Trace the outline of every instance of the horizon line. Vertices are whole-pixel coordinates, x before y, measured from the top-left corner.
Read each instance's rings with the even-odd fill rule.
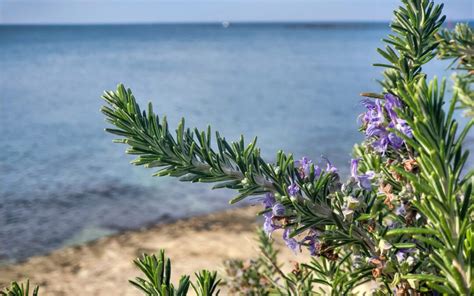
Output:
[[[220,21],[173,21],[131,22],[66,22],[62,23],[50,22],[34,23],[22,22],[14,23],[16,22],[2,23],[0,21],[0,26],[109,26],[142,25],[221,25],[226,22],[230,25],[274,25],[283,24],[306,25],[338,25],[342,24],[349,25],[353,24],[360,25],[383,24],[390,24],[393,20],[311,20],[240,20],[236,21],[226,20]],[[474,19],[447,19],[444,23],[470,23],[474,22]]]

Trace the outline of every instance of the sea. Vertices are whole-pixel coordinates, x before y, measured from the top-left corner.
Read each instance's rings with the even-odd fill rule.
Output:
[[[170,177],[152,178],[153,170],[129,165],[133,157],[124,153],[126,146],[112,143],[114,136],[103,131],[108,126],[99,110],[104,103],[100,98],[104,90],[114,90],[119,82],[132,89],[140,104],[152,101],[158,115],[166,115],[172,128],[184,116],[189,127],[206,128],[208,124],[230,140],[239,138],[242,133],[249,142],[256,135],[264,158],[271,163],[279,149],[298,157],[307,156],[316,162],[326,158],[338,167],[342,175],[347,175],[353,145],[364,138],[358,131],[358,116],[362,111],[360,92],[380,92],[381,68],[373,67],[373,63],[382,61],[376,50],[390,30],[387,23],[327,23],[217,24],[166,24],[134,25],[0,26],[0,261],[4,264],[23,260],[31,256],[44,254],[58,248],[82,243],[119,232],[234,207],[227,204],[235,193],[229,190],[211,190],[211,185],[182,183]],[[424,69],[431,76],[450,76],[449,63],[436,61]],[[467,142],[472,146],[473,140],[471,135]]]

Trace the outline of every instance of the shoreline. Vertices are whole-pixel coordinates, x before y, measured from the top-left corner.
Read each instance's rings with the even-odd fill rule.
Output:
[[[137,230],[130,230],[108,236],[79,245],[61,248],[44,255],[31,257],[21,262],[0,266],[0,291],[12,281],[22,281],[29,278],[32,285],[40,285],[40,295],[110,295],[110,291],[114,291],[114,295],[141,295],[139,291],[129,284],[128,280],[140,275],[132,261],[144,253],[157,253],[162,247],[172,262],[172,282],[177,283],[180,275],[187,274],[193,276],[195,272],[201,269],[217,270],[221,277],[225,275],[222,262],[227,259],[249,259],[257,256],[258,252],[255,231],[256,227],[260,225],[260,220],[256,215],[260,209],[258,206],[236,208],[159,224]],[[279,257],[281,263],[305,259],[304,254],[294,255],[279,238],[280,233],[275,233],[275,246],[282,251]],[[222,293],[226,289],[221,287]]]

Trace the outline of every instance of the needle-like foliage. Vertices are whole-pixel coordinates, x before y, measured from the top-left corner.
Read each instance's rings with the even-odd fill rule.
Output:
[[[140,258],[133,260],[135,264],[145,276],[145,278],[138,277],[134,280],[130,280],[130,283],[136,287],[148,296],[184,296],[188,294],[190,284],[198,295],[207,296],[216,296],[220,293],[217,287],[220,281],[217,276],[217,272],[210,272],[206,270],[203,270],[196,274],[197,280],[196,284],[191,283],[189,276],[185,275],[181,276],[177,289],[175,288],[171,280],[171,262],[169,258],[166,258],[164,250],[160,250],[159,255],[149,255],[145,254]]]
[[[6,288],[2,291],[0,291],[0,296],[38,296],[39,287],[37,286],[32,290],[32,294],[30,294],[30,290],[29,281],[28,281],[24,284],[22,283],[12,282],[10,287]]]
[[[303,265],[301,271],[285,278],[287,285],[283,287],[273,284],[282,295],[312,291],[314,282],[323,293],[351,293],[358,286],[369,281],[376,285],[375,294],[405,294],[438,292],[463,295],[473,294],[473,217],[472,178],[474,171],[466,168],[469,152],[462,145],[473,123],[472,119],[462,128],[455,118],[455,107],[470,108],[473,100],[470,85],[472,81],[472,34],[469,26],[461,25],[452,33],[440,30],[445,18],[442,14],[442,7],[429,0],[402,0],[403,5],[395,11],[391,34],[384,41],[387,47],[377,50],[387,62],[374,65],[384,67],[381,92],[364,93],[367,110],[361,117],[362,125],[360,129],[366,136],[364,142],[354,147],[354,158],[351,162],[351,177],[342,183],[336,169],[328,160],[325,167],[304,157],[295,161],[292,156],[279,151],[274,162],[266,162],[261,156],[255,140],[246,146],[243,139],[230,143],[217,132],[213,142],[210,127],[205,131],[185,129],[183,119],[174,134],[170,132],[166,119],[160,120],[149,103],[147,112],[141,111],[131,91],[120,85],[115,92],[106,92],[102,98],[108,103],[102,109],[109,123],[116,127],[106,131],[124,137],[115,141],[129,145],[128,153],[138,155],[133,164],[161,168],[155,175],[180,177],[182,181],[217,183],[214,188],[230,188],[240,192],[230,203],[239,201],[251,195],[262,195],[264,230],[268,236],[281,228],[286,245],[297,252],[305,248],[316,258],[311,264]],[[429,81],[422,68],[438,54],[441,58],[458,60],[460,70],[466,71],[461,82],[457,83],[451,98],[446,99],[446,84],[435,79]]]
[[[452,64],[457,63],[457,68],[461,70],[472,71],[474,70],[474,34],[468,23],[460,23],[455,26],[454,30],[442,29],[437,36],[436,36],[439,42],[438,56],[442,59],[451,59],[453,60]]]
[[[202,270],[201,272],[195,273],[197,280],[196,284],[191,283],[192,286],[197,295],[206,296],[219,295],[220,291],[219,292],[218,286],[221,280],[217,276],[217,272],[211,272],[206,270]]]
[[[472,280],[472,233],[473,229],[472,192],[472,170],[465,174],[464,168],[468,158],[469,151],[463,149],[463,142],[474,122],[470,120],[465,127],[460,129],[454,117],[454,109],[458,100],[458,92],[454,93],[447,110],[443,106],[445,102],[445,81],[439,83],[436,78],[428,83],[425,76],[421,71],[421,66],[433,58],[438,45],[437,36],[446,39],[453,35],[444,32],[438,36],[435,29],[439,27],[444,17],[437,21],[430,22],[430,16],[439,18],[441,6],[435,6],[429,1],[406,1],[406,8],[395,14],[397,20],[391,27],[403,37],[392,36],[385,42],[393,44],[399,54],[383,54],[394,51],[388,46],[385,52],[379,51],[391,64],[385,66],[392,69],[401,64],[405,65],[396,69],[400,78],[384,86],[387,91],[398,96],[404,102],[397,113],[411,128],[412,138],[398,131],[396,133],[406,141],[409,151],[418,167],[416,174],[398,167],[393,168],[409,183],[414,194],[410,204],[426,221],[421,225],[392,229],[387,232],[386,236],[394,236],[398,240],[412,239],[428,256],[434,270],[429,273],[409,273],[400,275],[402,279],[414,279],[424,281],[435,290],[451,294],[467,295],[474,292]],[[470,30],[464,26],[459,26],[455,34],[459,47],[448,49],[447,45],[441,46],[440,53],[442,57],[460,58],[463,67],[471,64],[468,50],[470,46],[468,40],[463,40],[461,36],[468,38]]]
[[[130,280],[130,283],[139,289],[147,295],[152,296],[182,296],[187,295],[190,283],[189,276],[182,276],[177,289],[175,289],[171,281],[171,264],[170,259],[165,257],[165,251],[161,250],[158,257],[155,255],[150,255],[144,254],[142,258],[137,259],[133,262],[141,271],[145,276],[145,278],[138,277],[134,280]]]
[[[440,59],[453,59],[451,66],[457,64],[455,68],[459,71],[453,76],[454,85],[453,88],[458,98],[459,108],[464,109],[467,116],[474,116],[474,91],[472,87],[474,83],[474,33],[468,24],[458,24],[452,32],[446,29],[440,32],[437,37],[439,41],[439,48],[438,55]]]

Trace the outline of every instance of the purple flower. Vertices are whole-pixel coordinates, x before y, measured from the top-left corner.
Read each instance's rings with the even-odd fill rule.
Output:
[[[318,177],[321,175],[322,171],[322,169],[317,165],[315,165],[314,168],[314,174],[317,178]]]
[[[273,216],[284,216],[286,210],[284,206],[280,203],[277,203],[273,206],[272,211]]]
[[[290,186],[289,185],[287,189],[290,196],[296,196],[299,192],[299,188],[297,184],[292,182]]]
[[[364,116],[364,120],[367,125],[366,128],[365,133],[367,137],[375,137],[379,138],[372,143],[373,148],[378,152],[385,153],[387,149],[390,142],[388,137],[389,133],[384,125],[384,115],[383,108],[381,104],[381,100],[377,100],[373,101],[366,99],[364,103],[368,110]]]
[[[277,229],[281,228],[281,227],[275,224],[273,220],[274,216],[273,214],[274,208],[277,204],[274,195],[271,193],[266,193],[264,197],[260,199],[266,210],[272,208],[272,211],[268,211],[263,214],[264,218],[263,230],[264,230],[267,235],[271,236],[272,233]]]
[[[401,216],[407,215],[406,214],[406,210],[404,205],[402,204],[398,207],[397,207],[395,211],[396,215]]]
[[[284,231],[283,235],[283,239],[288,247],[293,251],[296,253],[299,247],[299,244],[296,239],[290,237],[290,229],[288,228],[287,227]]]
[[[365,188],[363,189],[370,190],[371,188],[371,180],[374,178],[375,174],[373,171],[370,171],[365,174],[359,175],[358,178],[360,187]]]
[[[402,108],[402,103],[399,98],[391,94],[386,94],[385,97],[386,102],[385,107],[390,118],[391,122],[388,127],[394,129],[396,129],[408,137],[412,137],[412,133],[411,129],[408,125],[405,120],[399,118],[395,111],[395,108]],[[394,134],[389,136],[395,139],[394,141],[390,140],[393,147],[397,149],[403,145],[403,140]]]
[[[389,116],[392,121],[396,121],[398,118],[398,117],[395,111],[395,108],[401,108],[402,106],[402,104],[398,97],[395,96],[389,93],[384,96],[385,100],[385,108]]]
[[[264,197],[259,197],[254,200],[261,202],[264,205],[265,209],[271,208],[275,203],[276,201],[274,195],[271,193],[266,193]]]
[[[382,137],[386,137],[388,133],[385,127],[380,125],[371,124],[367,126],[366,132],[366,136],[370,137],[377,136]]]
[[[275,224],[274,225],[273,218],[270,212],[264,214],[264,220],[263,229],[265,233],[269,236],[277,229],[281,228],[281,227]]]
[[[367,98],[363,99],[361,100],[363,101],[361,101],[364,106],[368,109],[374,109],[376,108],[376,104],[374,100]]]
[[[383,123],[384,119],[383,107],[382,106],[381,101],[377,99],[378,100],[375,100],[373,104],[366,104],[367,109],[368,109],[364,117],[365,122],[369,124],[375,124],[377,125]]]
[[[312,160],[311,160],[306,157],[302,157],[302,159],[295,162],[299,167],[298,169],[300,177],[304,179],[310,175],[310,171],[311,167],[313,164]],[[319,176],[321,174],[321,170],[318,165],[314,166],[314,172],[315,176]]]
[[[351,175],[358,183],[360,187],[364,189],[369,190],[371,189],[371,180],[375,177],[375,173],[372,171],[368,171],[364,174],[358,174],[358,167],[359,159],[352,159],[351,162]]]
[[[400,108],[402,107],[402,103],[399,98],[392,94],[388,93],[384,95],[384,99],[386,100],[386,105],[388,104],[390,107],[391,108],[395,107]]]
[[[399,119],[394,123],[394,128],[398,130],[405,135],[410,138],[414,137],[413,136],[411,127],[407,124],[405,120]]]
[[[372,143],[372,148],[373,146],[374,150],[380,153],[385,154],[386,151],[390,142],[388,136],[383,136],[385,137],[381,137],[377,140]]]
[[[395,255],[397,259],[398,262],[401,263],[406,260],[409,254],[415,252],[415,250],[411,248],[407,249],[400,249]]]
[[[326,168],[326,172],[331,173],[337,173],[338,171],[338,169],[330,162],[328,158],[324,157],[322,157],[327,163]]]
[[[395,149],[399,149],[403,146],[404,142],[403,139],[398,136],[394,133],[389,133],[388,136],[388,141],[389,141],[391,146]]]
[[[311,230],[310,232],[303,240],[304,243],[308,244],[308,251],[309,249],[311,255],[313,256],[317,255],[318,252],[320,248],[320,242],[319,238],[321,234],[321,232],[317,230]]]
[[[411,138],[413,135],[412,136],[412,131],[411,129],[405,121],[401,119],[397,119],[395,122],[391,122],[388,126],[388,128],[395,129],[399,131],[406,136]],[[403,146],[404,142],[405,141],[394,132],[390,132],[389,134],[388,132],[388,140],[391,146],[395,149],[399,149]]]
[[[351,176],[354,178],[356,178],[358,173],[358,165],[359,159],[351,159]]]
[[[372,117],[372,111],[375,110],[376,106],[375,102],[372,100],[367,98],[365,99],[364,99],[360,102],[369,110],[365,112],[361,114],[360,114],[358,118],[361,119],[361,120],[364,125],[364,123],[366,124],[370,122]]]

